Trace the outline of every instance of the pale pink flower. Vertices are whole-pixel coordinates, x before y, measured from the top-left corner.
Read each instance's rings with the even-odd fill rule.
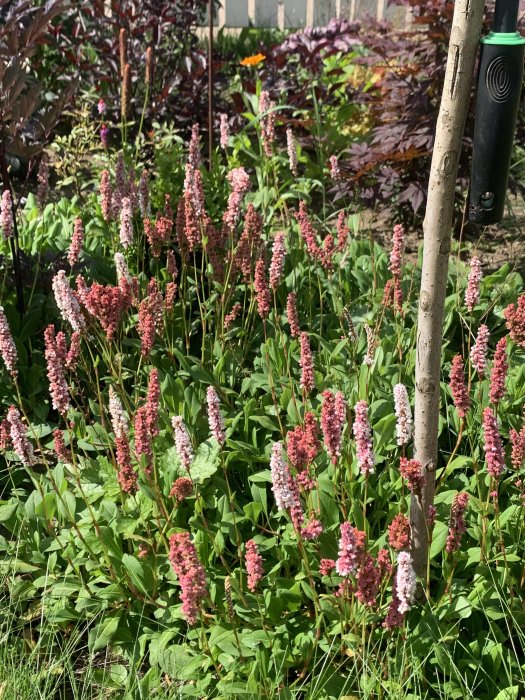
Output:
[[[180,460],[185,469],[188,470],[193,459],[194,454],[189,434],[183,420],[182,416],[173,416],[171,422],[174,432],[176,450]]]
[[[242,201],[244,196],[248,190],[250,185],[250,179],[244,168],[240,167],[234,169],[229,172],[226,178],[232,187],[232,191],[229,197],[226,211],[223,216],[223,222],[229,229],[233,228],[239,219],[240,215]]]
[[[293,508],[297,502],[297,498],[296,494],[291,486],[292,481],[289,468],[283,457],[283,449],[281,443],[275,442],[272,447],[272,453],[270,461],[270,465],[272,481],[272,489],[275,498],[276,504],[279,509],[285,510]]]
[[[470,354],[471,364],[481,378],[483,376],[486,368],[488,344],[490,333],[488,327],[484,324],[480,326],[477,334],[475,344],[472,346]]]
[[[258,549],[257,545],[253,539],[246,542],[246,569],[248,576],[248,588],[251,592],[255,592],[258,583],[264,575],[263,561]]]
[[[396,427],[397,443],[400,446],[408,443],[412,435],[412,418],[410,404],[407,390],[405,384],[399,383],[394,386],[395,413],[397,421]]]
[[[484,449],[487,465],[487,471],[493,478],[498,478],[505,468],[505,457],[501,437],[499,433],[496,417],[492,409],[488,407],[483,410]]]
[[[272,258],[269,270],[269,279],[270,287],[275,291],[282,275],[284,264],[284,259],[286,252],[286,234],[284,231],[280,231],[275,234],[272,251]]]
[[[112,385],[109,390],[109,409],[113,431],[116,438],[122,438],[127,436],[129,432],[129,423],[121,402]]]
[[[52,401],[53,408],[58,411],[61,415],[65,415],[71,406],[68,385],[65,378],[65,366],[67,350],[65,346],[65,340],[63,333],[59,333],[60,339],[55,336],[55,327],[51,324],[46,327],[44,334],[45,342],[45,357],[47,365],[47,374],[50,384],[49,389]]]
[[[64,270],[60,270],[53,278],[52,285],[57,306],[64,320],[68,321],[72,327],[74,331],[82,332],[86,326],[84,316],[83,316],[78,302],[70,286]]]
[[[27,437],[27,431],[21,420],[20,412],[13,406],[8,409],[7,418],[10,428],[10,434],[14,451],[25,466],[32,466],[35,462],[33,448]]]
[[[228,115],[224,113],[220,113],[220,145],[222,149],[226,150],[228,146],[230,134],[229,133],[229,124]]]
[[[360,559],[364,553],[365,541],[365,533],[352,526],[349,522],[343,522],[340,527],[340,532],[341,536],[339,542],[338,558],[336,564],[336,570],[339,575],[343,576],[347,576],[354,573],[357,569]]]
[[[268,92],[263,90],[260,94],[259,101],[259,113],[265,115],[261,117],[260,123],[263,147],[266,156],[271,158],[272,152],[272,147],[275,137],[275,102],[271,101]]]
[[[211,435],[218,441],[221,446],[224,445],[226,438],[223,418],[220,412],[220,405],[219,398],[215,389],[210,385],[207,390],[208,421]]]
[[[368,405],[366,401],[362,400],[357,403],[355,407],[355,420],[353,426],[353,431],[356,442],[356,449],[358,465],[362,474],[367,475],[374,472],[375,458],[373,447],[372,436],[368,416]]]
[[[13,211],[13,207],[11,193],[7,188],[3,193],[0,205],[0,227],[2,230],[4,240],[7,240],[13,236],[14,226]]]
[[[336,155],[332,155],[329,160],[329,170],[331,178],[335,181],[341,181],[342,177],[338,162],[338,159]]]
[[[119,236],[121,245],[126,249],[130,247],[133,243],[133,239],[132,206],[131,201],[129,197],[124,197],[122,200],[122,205],[120,213],[120,232]]]
[[[480,297],[480,284],[482,276],[481,260],[475,256],[470,260],[470,269],[465,296],[465,301],[468,311],[471,313],[478,302]]]
[[[403,551],[398,554],[398,567],[396,577],[396,590],[399,601],[398,609],[400,614],[405,614],[411,607],[414,599],[416,588],[416,576],[413,567],[410,553]]]
[[[119,283],[121,279],[125,280],[130,286],[132,283],[132,277],[130,272],[126,261],[123,254],[119,252],[114,253],[115,270],[116,268],[117,280]]]
[[[287,150],[290,170],[295,177],[299,176],[298,175],[298,170],[297,153],[295,139],[291,128],[287,128],[286,132],[287,144]]]
[[[108,222],[112,219],[112,204],[113,194],[111,185],[109,172],[107,170],[103,170],[101,174],[100,185],[100,199],[102,215],[105,221]]]
[[[365,323],[364,327],[367,339],[367,350],[364,358],[362,363],[370,367],[373,365],[375,353],[378,343],[376,336],[372,327]]]
[[[198,558],[197,552],[188,532],[182,532],[170,536],[170,546],[169,559],[173,569],[178,578],[181,589],[182,612],[189,624],[195,624],[204,598],[208,595],[205,571]]]
[[[100,115],[106,114],[105,113],[107,108],[106,105],[105,101],[101,98],[100,98],[97,104],[97,110],[99,114]]]
[[[405,232],[403,226],[399,224],[394,226],[392,238],[392,249],[390,254],[389,269],[394,277],[400,277],[402,270],[402,260],[405,244]]]
[[[147,169],[143,169],[139,182],[138,189],[138,198],[141,215],[144,218],[148,216],[150,211],[149,192],[149,174]]]
[[[5,365],[12,378],[16,378],[17,374],[17,370],[16,366],[18,359],[18,354],[4,310],[2,306],[0,306],[0,355],[1,355]]]

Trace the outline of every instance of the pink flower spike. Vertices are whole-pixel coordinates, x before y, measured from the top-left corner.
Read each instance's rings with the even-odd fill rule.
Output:
[[[256,294],[256,298],[259,316],[263,319],[267,318],[270,310],[270,304],[271,298],[267,280],[266,279],[266,272],[264,259],[261,258],[257,260],[255,268],[254,289]]]
[[[424,474],[422,465],[417,459],[409,459],[403,456],[400,460],[400,474],[408,483],[409,490],[413,493],[419,493],[422,487],[424,480]]]
[[[510,429],[510,438],[512,447],[511,456],[511,463],[516,470],[520,470],[525,460],[525,424],[519,432],[514,429]]]
[[[4,240],[8,240],[13,236],[14,226],[11,191],[7,189],[3,192],[0,204],[0,228],[1,228]]]
[[[518,298],[517,305],[511,304],[505,309],[504,314],[506,321],[506,326],[509,331],[511,339],[522,348],[525,349],[525,294],[523,294]]]
[[[284,259],[286,252],[286,235],[284,231],[280,231],[275,234],[272,251],[272,258],[269,270],[269,277],[270,287],[275,291],[282,276],[284,264]]]
[[[398,556],[398,568],[396,576],[396,590],[399,601],[398,610],[400,614],[405,614],[411,607],[414,599],[416,588],[416,576],[413,568],[411,555],[407,552],[400,552]]]
[[[169,559],[173,569],[178,578],[181,589],[182,612],[189,625],[195,624],[204,598],[208,595],[205,571],[198,558],[197,552],[188,532],[182,532],[170,536],[170,544]]]
[[[84,230],[82,220],[81,218],[77,217],[74,223],[74,230],[69,250],[67,256],[68,262],[72,268],[78,260],[82,247],[84,239]]]
[[[472,405],[465,381],[463,361],[462,357],[458,354],[453,358],[451,366],[449,384],[455,406],[459,417],[464,418]]]
[[[319,567],[319,571],[321,575],[326,576],[330,575],[332,570],[334,570],[336,566],[336,561],[331,559],[321,559]]]
[[[362,474],[367,475],[374,472],[375,458],[373,447],[372,436],[368,418],[368,406],[367,402],[363,400],[358,402],[355,407],[355,419],[353,427],[353,431],[356,442],[356,449],[358,464]]]
[[[460,548],[462,535],[466,530],[466,524],[464,518],[464,514],[468,504],[469,496],[467,492],[462,492],[455,495],[451,508],[448,534],[446,544],[446,549],[447,553],[452,553]]]
[[[365,548],[365,533],[352,526],[349,522],[343,522],[340,527],[341,536],[339,542],[338,558],[336,564],[336,570],[339,575],[346,576],[355,573]]]
[[[270,467],[272,479],[272,489],[277,507],[282,510],[287,510],[293,508],[297,502],[297,496],[291,486],[292,481],[289,468],[283,457],[283,448],[281,442],[275,442],[272,447],[272,452],[270,460]]]
[[[292,173],[296,178],[298,175],[298,170],[297,155],[295,139],[291,128],[287,128],[286,133],[287,145],[287,149],[289,166]]]
[[[390,255],[389,269],[393,276],[398,278],[401,276],[402,268],[402,260],[405,244],[405,232],[403,226],[399,224],[394,226],[392,238],[392,249]]]
[[[343,394],[339,391],[335,396],[330,390],[326,390],[322,393],[323,401],[321,412],[321,424],[325,446],[333,464],[336,464],[341,452],[342,433],[346,422],[346,405]]]
[[[318,519],[313,519],[307,525],[303,527],[301,531],[301,535],[304,540],[312,540],[317,539],[324,529],[323,525]]]
[[[467,288],[465,294],[465,302],[468,310],[471,314],[478,302],[480,297],[480,285],[482,274],[481,262],[479,258],[474,256],[470,262],[470,272],[468,278]]]
[[[21,420],[20,412],[13,405],[8,409],[7,418],[10,428],[10,435],[14,451],[25,466],[32,466],[35,462],[33,448],[27,437],[27,431]]]
[[[487,465],[487,471],[491,477],[497,479],[501,474],[505,467],[505,457],[501,437],[499,433],[496,417],[492,409],[488,407],[483,410],[484,449]]]
[[[394,393],[395,411],[397,422],[396,426],[397,442],[399,446],[407,444],[411,438],[412,434],[412,418],[410,404],[407,390],[405,384],[399,383],[394,386],[393,395]]]
[[[505,391],[505,382],[508,369],[508,364],[506,354],[507,339],[503,336],[497,344],[491,374],[490,383],[489,398],[491,402],[497,404],[504,397]]]
[[[264,575],[263,561],[258,549],[257,545],[254,540],[249,540],[246,544],[246,569],[248,576],[248,588],[251,592],[255,592],[258,583]]]
[[[0,354],[9,373],[13,379],[17,377],[17,370],[16,366],[18,361],[18,354],[4,310],[2,306],[0,306]]]
[[[300,333],[299,321],[296,304],[296,294],[292,292],[288,294],[287,301],[286,313],[287,317],[287,321],[290,328],[290,334],[292,338],[298,337]]]
[[[357,585],[356,598],[364,605],[371,607],[375,605],[378,592],[381,580],[381,570],[377,566],[372,556],[368,553],[364,556],[364,560],[358,571],[357,578]]]
[[[483,377],[486,368],[488,344],[490,333],[488,327],[484,324],[480,326],[477,334],[475,343],[471,349],[470,356],[471,362],[479,377]]]
[[[183,420],[182,416],[174,416],[171,421],[174,432],[176,451],[182,464],[186,470],[189,470],[194,454],[189,434]]]
[[[223,419],[220,412],[220,405],[219,398],[213,386],[209,386],[207,390],[208,421],[211,435],[218,441],[221,446],[224,445],[226,438]]]
[[[301,353],[300,358],[301,376],[300,385],[306,393],[310,393],[313,389],[315,385],[313,366],[313,358],[309,342],[308,336],[306,332],[300,332],[300,345]]]
[[[228,115],[224,113],[220,113],[220,145],[223,150],[226,150],[228,146],[230,134],[229,131],[229,124]]]

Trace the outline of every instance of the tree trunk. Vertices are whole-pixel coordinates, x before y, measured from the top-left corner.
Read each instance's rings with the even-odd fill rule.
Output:
[[[427,573],[429,540],[427,524],[428,510],[434,499],[438,445],[438,433],[443,317],[452,229],[454,201],[458,165],[484,8],[484,0],[456,0],[442,97],[436,129],[436,134],[432,159],[424,224],[424,248],[418,316],[415,379],[416,385],[415,408],[414,455],[423,465],[425,477],[421,495],[412,497],[411,507],[412,547],[413,563],[417,576],[426,580]]]

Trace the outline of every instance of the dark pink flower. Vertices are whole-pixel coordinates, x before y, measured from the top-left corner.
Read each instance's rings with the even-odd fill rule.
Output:
[[[376,563],[371,555],[366,553],[357,574],[357,583],[356,598],[364,605],[371,607],[375,605],[381,579],[381,571],[376,565]]]
[[[189,624],[195,624],[203,600],[208,594],[205,571],[198,558],[195,547],[190,538],[190,533],[182,532],[171,536],[169,557],[172,567],[178,578],[181,589],[182,612]]]
[[[13,236],[14,226],[13,209],[12,198],[10,190],[5,189],[2,195],[0,206],[0,226],[4,239],[7,240]]]
[[[471,402],[465,381],[463,360],[460,354],[453,357],[450,373],[449,384],[455,406],[459,417],[461,418],[465,417],[471,406]]]
[[[300,346],[301,352],[300,357],[301,377],[300,384],[306,393],[311,392],[315,386],[313,366],[313,358],[307,333],[305,332],[300,332]]]
[[[145,471],[148,476],[151,475],[153,467],[153,460],[152,439],[148,424],[147,410],[146,406],[142,406],[136,411],[134,424],[135,430],[135,450],[137,461],[144,462]]]
[[[150,373],[147,392],[146,411],[147,425],[151,436],[154,437],[159,434],[158,423],[159,406],[160,394],[160,386],[158,372],[157,368],[153,368]]]
[[[389,269],[394,277],[400,277],[402,270],[402,260],[405,244],[405,232],[403,226],[398,224],[393,227],[392,244],[392,249],[390,255]]]
[[[319,571],[321,575],[328,576],[331,572],[336,566],[336,561],[331,559],[321,559],[319,567]]]
[[[462,492],[455,495],[451,508],[450,516],[449,529],[446,544],[446,549],[447,553],[452,553],[460,548],[461,540],[463,534],[466,530],[466,524],[464,518],[464,514],[468,504],[469,496],[467,492]]]
[[[424,479],[424,474],[422,465],[417,459],[409,459],[403,456],[400,460],[400,474],[408,483],[409,490],[414,493],[418,493],[423,485]]]
[[[391,547],[397,551],[405,550],[409,549],[411,532],[409,520],[404,514],[400,513],[394,517],[394,519],[388,527],[388,542]]]
[[[282,275],[284,264],[284,259],[286,252],[286,234],[284,231],[280,231],[275,234],[272,251],[272,258],[269,270],[269,277],[270,287],[275,291]]]
[[[486,459],[488,472],[493,478],[498,478],[504,469],[505,465],[505,459],[501,437],[499,433],[496,417],[492,409],[487,407],[483,412],[484,448]]]
[[[506,354],[506,348],[507,340],[504,336],[497,344],[491,374],[489,396],[490,401],[497,404],[503,397],[505,393],[505,382],[508,369],[508,364]]]
[[[133,494],[137,491],[138,486],[137,479],[137,475],[132,465],[129,443],[127,435],[121,435],[116,437],[116,459],[119,470],[118,473],[118,480],[122,490],[124,493]]]
[[[506,324],[510,334],[511,339],[518,345],[525,349],[525,294],[523,294],[518,298],[517,305],[511,304],[504,310],[504,316],[506,320]]]
[[[258,549],[257,545],[254,540],[249,540],[246,544],[246,569],[248,576],[248,588],[250,591],[255,592],[258,583],[264,575],[263,561]]]
[[[300,333],[299,321],[298,316],[296,305],[296,294],[292,292],[288,294],[286,311],[287,317],[287,321],[290,328],[290,334],[292,338],[298,337]]]
[[[302,527],[301,534],[302,538],[306,540],[312,540],[317,538],[322,533],[324,529],[323,525],[320,521],[316,519],[312,519],[307,525]]]
[[[181,502],[193,494],[193,483],[191,479],[187,477],[180,477],[175,480],[169,493],[170,497],[175,498],[179,502]]]
[[[70,451],[66,447],[62,431],[59,429],[53,430],[54,444],[54,450],[57,457],[60,461],[66,464],[72,464],[72,459]]]
[[[300,426],[296,426],[293,430],[287,433],[287,451],[288,457],[292,465],[297,469],[302,469],[309,465],[315,459],[319,452],[320,448],[320,443],[318,437],[319,429],[315,417],[312,412],[306,412],[304,419],[304,427]]]
[[[242,309],[242,305],[238,302],[233,305],[233,306],[230,312],[225,316],[224,323],[224,329],[227,331],[238,316]]]
[[[512,446],[511,457],[511,463],[518,471],[522,466],[525,459],[525,424],[519,432],[514,429],[510,429],[510,438]]]
[[[264,319],[268,316],[270,309],[270,305],[271,297],[266,276],[266,272],[264,259],[259,258],[256,263],[255,270],[254,289],[256,296],[257,305],[259,316]]]
[[[346,406],[343,395],[340,391],[335,396],[330,390],[326,390],[322,393],[323,401],[321,412],[321,424],[325,446],[333,464],[335,464],[340,456],[341,452],[342,435],[346,420]]]

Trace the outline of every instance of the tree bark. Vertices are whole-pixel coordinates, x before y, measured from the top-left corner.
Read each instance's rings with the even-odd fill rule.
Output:
[[[416,385],[415,408],[414,455],[424,467],[424,484],[419,495],[412,496],[410,516],[412,531],[412,549],[413,563],[417,576],[426,580],[428,563],[429,536],[427,522],[428,510],[434,500],[438,446],[438,432],[443,318],[452,230],[455,191],[458,167],[484,8],[484,0],[456,0],[442,97],[436,129],[424,223],[423,262],[418,314],[415,381]]]

